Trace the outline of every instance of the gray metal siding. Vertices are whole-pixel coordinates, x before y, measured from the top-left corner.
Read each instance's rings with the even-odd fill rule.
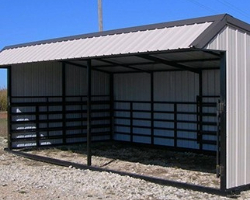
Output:
[[[218,34],[218,36],[206,47],[209,49],[218,49],[227,51],[227,78],[226,82],[227,92],[226,112],[227,122],[226,126],[227,130],[227,145],[226,154],[227,164],[226,168],[227,174],[226,178],[227,180],[226,187],[229,188],[235,187],[247,184],[250,184],[250,133],[249,131],[250,117],[249,113],[250,109],[250,98],[249,94],[250,84],[250,72],[249,68],[250,66],[250,35],[242,31],[232,27],[227,27]]]
[[[60,96],[62,93],[62,89],[61,85],[62,79],[61,63],[52,62],[48,63],[47,61],[43,63],[35,63],[27,64],[13,65],[12,68],[12,95],[15,96]]]
[[[44,131],[39,131],[39,137],[46,138],[57,136],[60,138],[58,139],[39,139],[39,145],[63,144],[63,132],[64,127],[63,120],[64,118],[63,113],[64,108],[62,94],[62,63],[50,62],[52,63],[45,62],[43,63],[36,63],[21,65],[16,65],[12,66],[12,103],[19,103],[19,107],[11,105],[13,114],[12,119],[12,137],[15,141],[11,144],[13,148],[18,147],[33,146],[37,145],[35,129],[44,129]],[[66,137],[66,143],[78,142],[85,141],[86,134],[86,130],[74,128],[77,127],[86,126],[86,121],[78,119],[86,118],[86,114],[87,106],[78,102],[86,102],[87,88],[87,79],[86,69],[69,65],[66,65],[66,71],[65,75],[66,83],[66,100],[65,110],[70,113],[65,114],[65,130]],[[109,75],[101,72],[93,71],[92,76],[93,83],[92,88],[94,97],[91,99],[94,101],[109,101]],[[110,119],[106,119],[104,120],[92,120],[92,125],[110,125]],[[91,109],[98,109],[102,110],[111,108],[109,104],[94,104]],[[109,111],[105,112],[93,113],[92,117],[109,117],[110,115]],[[111,129],[103,127],[104,128],[93,128],[93,133],[98,132],[107,132]],[[108,139],[108,136],[104,134],[103,136],[93,136],[92,140]],[[21,106],[20,103],[31,103],[33,105]],[[58,114],[44,114],[52,111],[58,112]],[[43,112],[43,114],[36,114],[36,112]],[[53,105],[53,102],[57,102],[57,105]],[[78,136],[72,136],[72,134],[78,134]],[[37,105],[42,102],[44,105]],[[83,137],[78,137],[80,133]],[[20,140],[22,139],[27,139],[28,141]],[[43,122],[38,122],[39,120],[43,120]],[[71,101],[71,105],[67,104]],[[82,110],[82,114],[78,112]],[[51,103],[49,106],[47,102]]]
[[[161,72],[155,73],[155,79],[154,77],[155,83],[154,85],[155,101],[187,101],[194,102],[196,101],[196,97],[199,93],[199,86],[198,75],[194,73],[186,71],[183,71],[179,72]]]
[[[144,73],[136,73],[132,74],[116,74],[114,77],[114,96],[115,100],[130,101],[150,101],[150,74]],[[130,102],[115,102],[114,109],[123,109],[130,110]],[[131,131],[129,127],[125,127],[117,125],[115,127],[115,132],[124,132],[131,135]],[[114,138],[116,140],[129,141],[130,137],[128,135],[115,133]],[[148,129],[137,128],[133,128],[133,132],[140,134],[145,134],[149,136],[151,135]],[[135,104],[134,109],[144,110],[148,110],[149,103],[144,103],[140,104]],[[116,117],[130,117],[130,113],[127,111],[117,111],[114,113]],[[150,143],[149,139],[142,137],[136,136],[133,138],[134,142]],[[130,120],[124,119],[116,119],[115,124],[124,124],[128,126],[130,125]],[[134,117],[138,117],[149,118],[149,113],[142,113],[138,112],[134,113]],[[149,123],[144,121],[135,121],[136,126],[141,124],[139,123]]]
[[[137,73],[133,74],[116,74],[114,77],[114,88],[115,100],[126,100],[149,101],[150,99],[150,75],[146,73]]]
[[[51,96],[61,96],[62,92],[62,69],[60,63],[52,62],[45,62],[43,63],[38,63],[15,65],[12,66],[11,88],[12,90],[12,103],[25,103],[42,102],[46,102],[46,97]],[[12,106],[12,112],[16,114],[12,117],[12,121],[18,123],[11,126],[13,132],[11,137],[14,139],[21,139],[33,137],[33,140],[25,141],[16,141],[12,143],[12,147],[17,147],[36,146],[36,132],[30,131],[37,128],[37,123],[33,122],[36,120],[36,116],[32,114],[22,115],[25,113],[36,112],[36,106]],[[62,111],[62,106],[50,106],[47,108],[44,106],[39,108],[41,112],[46,110],[46,109],[58,111]],[[58,123],[41,123],[39,128],[43,128],[46,126],[51,127],[59,125]],[[50,143],[57,144],[63,141],[54,139],[49,141],[41,141],[41,145]],[[48,119],[62,119],[62,114],[55,115],[48,115]],[[51,135],[62,135],[62,131],[57,131],[49,133]],[[40,138],[48,134],[47,132],[40,132]],[[61,100],[61,98],[49,98],[53,101]],[[40,119],[45,119],[43,114]],[[16,132],[23,130],[23,132]]]
[[[87,91],[87,69],[83,67],[76,66],[68,64],[66,64],[66,96],[73,96],[71,97],[67,97],[67,100],[72,101],[86,101]],[[109,75],[102,72],[94,71],[93,69],[92,74],[92,95],[98,97],[93,97],[92,100],[95,101],[109,100]],[[87,105],[80,105],[76,103],[75,105],[67,105],[65,110],[73,110],[77,111],[82,110],[87,110]],[[67,114],[67,119],[78,119],[82,117],[87,117],[86,113],[75,113],[73,114]],[[67,126],[79,126],[83,125],[83,126],[87,125],[87,122],[82,120],[82,121],[78,120],[66,123]],[[86,128],[81,130],[67,130],[65,134],[78,134],[80,133],[86,136],[87,132]],[[101,112],[97,113],[92,113],[92,117],[107,117],[110,115],[109,112]],[[108,120],[92,120],[92,125],[103,124],[108,124],[111,122]],[[92,105],[92,109],[109,109],[111,105]],[[110,131],[110,128],[100,128],[98,129],[92,129],[92,133],[99,132],[105,132]],[[102,136],[92,137],[93,140],[103,140],[108,139],[106,135]],[[74,142],[79,142],[79,140],[86,141],[82,138],[71,138],[67,141],[71,143]],[[99,95],[107,95],[106,97],[102,97]]]
[[[154,81],[155,79],[154,87],[155,101],[180,102],[196,102],[196,96],[199,95],[199,82],[198,75],[194,73],[186,71],[182,71],[180,72],[161,72],[155,73]],[[198,149],[200,145],[195,141],[181,140],[177,140],[177,147],[189,148]],[[177,137],[186,138],[196,139],[197,135],[196,132],[178,131]],[[196,105],[178,105],[177,111],[196,112]],[[196,130],[196,124],[188,123],[178,123],[177,128],[181,129],[190,130]],[[197,116],[192,115],[178,114],[178,120],[186,120],[191,119],[195,121]],[[172,103],[164,106],[162,105],[157,105],[159,110],[172,111],[173,107]],[[173,131],[155,130],[155,134],[174,135]],[[160,114],[155,114],[156,119],[168,119],[173,120],[173,116],[168,116]],[[173,128],[173,123],[162,123],[160,124],[156,124],[157,127],[168,127]],[[169,140],[168,142],[164,141],[155,141],[159,144],[165,143],[170,146],[174,146],[173,140]]]
[[[182,148],[200,149],[200,145],[197,141],[197,114],[196,116],[197,109],[196,98],[199,93],[199,78],[198,74],[186,71],[176,71],[172,72],[154,72],[154,111],[157,111],[154,114],[154,144],[169,146],[174,146]],[[144,73],[138,73],[134,74],[119,74],[115,75],[114,83],[115,89],[115,100],[122,100],[122,102],[115,102],[115,109],[122,109],[122,111],[116,111],[115,114],[116,118],[115,123],[116,124],[115,129],[115,139],[120,140],[131,141],[131,137],[133,142],[151,143],[150,136],[151,138],[151,116],[150,111],[151,107],[150,100],[151,89],[150,78],[150,74]],[[212,96],[219,95],[218,83],[219,83],[219,70],[205,70],[203,73],[203,95],[208,95]],[[187,114],[177,114],[177,120],[179,120],[176,128],[180,130],[177,133],[177,142],[175,145],[174,138],[175,136],[173,120],[175,115],[173,113],[175,103],[176,105],[177,112],[184,112]],[[217,145],[205,144],[202,147],[203,150],[208,150],[215,151]],[[202,130],[216,132],[215,126],[208,125],[204,125]],[[207,135],[203,135],[203,139],[215,142],[216,140],[216,136]],[[216,123],[216,117],[204,117],[204,121]],[[216,108],[212,108],[208,107],[204,112],[216,113]],[[131,116],[131,105],[133,110],[139,110],[143,112],[133,111],[132,116],[139,119],[128,120]],[[205,102],[216,102],[216,98],[207,98]],[[133,103],[131,101],[142,101],[144,102]],[[131,128],[131,122],[135,126],[140,126]],[[122,117],[129,118],[124,120]],[[186,104],[187,101],[191,104]],[[190,123],[186,122],[190,120]]]
[[[220,93],[220,71],[218,70],[204,70],[202,73],[202,90],[203,96],[210,96],[206,98],[202,98],[203,102],[208,102],[215,103],[218,101]],[[203,131],[208,131],[217,132],[217,126],[213,125],[203,125],[202,128]],[[217,116],[203,116],[203,121],[208,122],[210,122],[216,124],[217,122]],[[203,110],[204,113],[214,113],[214,115],[217,111],[217,107],[204,107]],[[216,151],[217,143],[216,145],[208,144],[204,144],[202,149]],[[214,135],[203,134],[203,138],[206,140],[212,141],[216,142],[216,137],[215,133]],[[217,97],[212,97],[212,96],[216,96]]]
[[[86,68],[82,67],[74,66],[75,65],[66,64],[66,95],[68,96],[87,95],[87,86],[86,88],[87,82],[87,72]],[[108,74],[101,72],[92,70],[92,95],[108,95],[109,93],[109,74]]]

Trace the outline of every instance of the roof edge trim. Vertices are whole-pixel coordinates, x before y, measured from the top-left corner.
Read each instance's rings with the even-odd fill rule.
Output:
[[[212,24],[201,34],[192,42],[191,46],[197,48],[204,48],[212,39],[216,35],[221,31],[226,24],[226,21],[228,14],[224,14],[226,15],[221,16],[221,18],[216,20],[216,21]]]
[[[230,25],[236,27],[249,33],[250,33],[250,25],[247,23],[231,16],[232,15],[226,14],[221,18],[221,19],[211,25],[200,35],[195,39],[191,45],[192,47],[199,48],[203,48],[220,32],[225,26]]]

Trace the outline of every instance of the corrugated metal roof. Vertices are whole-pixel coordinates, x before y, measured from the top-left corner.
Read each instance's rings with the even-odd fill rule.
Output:
[[[203,23],[197,23],[186,25],[161,28],[157,28],[153,29],[133,32],[133,31],[124,33],[103,35],[93,37],[79,38],[62,41],[55,41],[44,43],[32,43],[31,45],[23,46],[18,46],[4,49],[0,54],[0,65],[5,65],[35,62],[81,58],[86,58],[104,56],[133,53],[142,52],[151,52],[156,51],[189,48],[193,41],[205,30],[213,23],[211,22],[205,22]]]
[[[101,32],[80,35],[60,38],[29,43],[10,46],[4,48],[0,53],[0,66],[5,66],[13,64],[37,62],[58,60],[93,58],[105,56],[111,57],[122,54],[127,55],[139,53],[158,52],[169,50],[182,49],[188,49],[192,47],[199,49],[206,48],[206,45],[227,25],[234,25],[250,33],[250,25],[227,14],[218,15],[170,22],[134,27]]]

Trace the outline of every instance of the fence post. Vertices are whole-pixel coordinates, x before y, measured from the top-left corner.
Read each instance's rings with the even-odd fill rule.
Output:
[[[35,110],[36,116],[36,146],[39,147],[40,145],[40,138],[39,123],[39,107],[40,106],[36,105],[36,112]]]
[[[133,102],[130,102],[130,142],[133,142]]]
[[[174,147],[177,147],[177,119],[178,121],[177,114],[177,103],[174,103]]]

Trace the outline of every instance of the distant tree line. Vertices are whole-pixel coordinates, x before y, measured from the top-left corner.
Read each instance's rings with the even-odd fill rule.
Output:
[[[0,111],[7,111],[7,89],[5,88],[0,88]]]

